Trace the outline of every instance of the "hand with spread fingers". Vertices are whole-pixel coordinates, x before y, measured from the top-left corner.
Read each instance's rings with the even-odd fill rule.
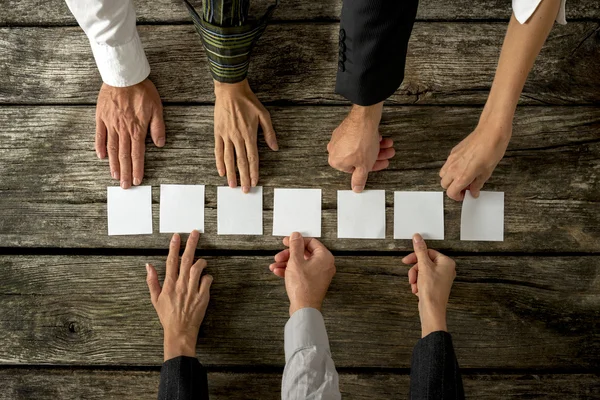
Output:
[[[164,360],[166,361],[180,356],[195,357],[198,332],[205,315],[210,296],[210,289],[213,279],[211,275],[201,275],[207,264],[205,260],[199,259],[194,264],[194,256],[200,234],[194,230],[190,235],[180,263],[179,258],[180,243],[181,239],[178,234],[174,234],[171,240],[166,266],[166,273],[162,288],[159,282],[155,268],[151,264],[146,264],[147,274],[147,282],[149,289],[152,303],[157,313],[164,331]]]
[[[321,242],[313,238],[303,238],[300,233],[294,232],[291,236],[283,239],[284,246],[290,247],[275,255],[274,263],[268,267],[275,275],[285,279],[285,284],[290,304],[289,313],[291,317],[294,312],[303,308],[314,308],[320,311],[327,291],[336,270],[333,255]]]
[[[160,97],[154,85],[148,78],[137,84],[125,87],[114,87],[104,83],[99,92],[96,111],[96,127],[95,148],[97,156],[102,159],[108,155],[111,175],[114,179],[120,180],[120,185],[124,190],[134,185],[141,185],[144,175],[145,141],[149,129],[154,144],[158,147],[163,147],[165,143],[165,127],[163,117],[163,110]]]
[[[419,311],[422,329],[422,338],[435,331],[447,331],[446,320],[446,310],[452,285],[456,275],[456,264],[452,259],[432,249],[428,249],[424,240],[420,234],[415,234],[413,238],[414,252],[403,258],[402,263],[407,264],[414,264],[408,273],[408,278],[412,291],[419,299]]]
[[[257,141],[259,124],[262,128],[265,140],[268,146],[274,151],[278,150],[276,136],[269,113],[252,91],[246,79],[237,83],[225,83],[214,81],[216,98],[214,114],[215,156],[217,169],[220,176],[227,176],[228,185],[233,188],[237,186],[236,167],[239,172],[241,186],[244,193],[248,193],[251,187],[255,187],[259,179],[259,159]]]
[[[352,174],[351,185],[352,190],[356,192],[362,192],[365,187],[369,172],[383,170],[389,166],[389,161],[395,154],[392,139],[383,139],[379,134],[379,124],[382,116],[383,102],[371,106],[365,107],[354,105],[349,114],[344,120],[334,131],[327,147],[330,166],[341,171]]]
[[[456,146],[452,150],[446,162],[440,171],[441,184],[449,197],[457,201],[463,201],[466,189],[470,191],[475,198],[479,197],[479,193],[485,183],[491,176],[494,170],[504,155],[512,134],[512,118],[510,120],[498,123],[486,122],[480,122],[479,126],[468,136]]]

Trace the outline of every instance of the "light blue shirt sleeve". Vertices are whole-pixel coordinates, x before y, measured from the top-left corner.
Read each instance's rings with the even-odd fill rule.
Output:
[[[282,384],[282,400],[337,400],[341,399],[338,374],[331,356],[328,338],[322,314],[314,308],[304,308],[295,312],[288,321],[285,327],[284,344],[286,364],[283,375]]]

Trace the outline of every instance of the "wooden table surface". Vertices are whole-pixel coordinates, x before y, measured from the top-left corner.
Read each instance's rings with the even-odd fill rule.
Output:
[[[388,170],[370,175],[368,188],[387,190],[387,240],[340,240],[336,238],[336,190],[349,188],[349,176],[328,167],[326,148],[329,136],[348,111],[348,102],[334,93],[340,0],[283,0],[255,51],[248,77],[252,87],[271,113],[281,150],[273,153],[260,141],[260,182],[264,187],[264,236],[216,236],[216,186],[226,184],[216,173],[213,155],[213,91],[204,51],[184,7],[178,0],[137,1],[139,30],[165,110],[167,146],[158,150],[148,141],[144,184],[153,186],[154,235],[107,237],[105,188],[112,185],[107,161],[98,161],[93,148],[95,102],[101,81],[87,39],[61,0],[0,0],[0,389],[0,399],[155,399],[162,356],[162,332],[147,292],[144,263],[153,261],[162,277],[170,235],[157,233],[160,183],[206,184],[206,230],[197,253],[207,258],[214,280],[211,301],[198,344],[199,359],[208,367],[212,399],[278,399],[283,365],[283,328],[288,316],[284,283],[267,270],[273,254],[281,248],[280,238],[271,236],[274,187],[323,187],[323,241],[336,255],[338,271],[323,307],[344,399],[400,399],[407,398],[411,350],[420,333],[416,298],[411,295],[400,259],[411,248],[408,240],[392,240],[393,190],[441,190],[437,174],[451,148],[474,128],[490,87],[510,11],[510,1],[422,0],[409,48],[405,82],[386,105],[380,132],[394,139],[396,154]],[[567,2],[567,26],[555,26],[525,86],[508,151],[485,188],[505,192],[505,242],[460,242],[460,204],[445,198],[446,240],[430,244],[456,258],[458,266],[448,312],[449,323],[469,399],[600,399],[600,72],[600,3],[596,0]],[[264,9],[270,1],[256,0],[252,9]]]

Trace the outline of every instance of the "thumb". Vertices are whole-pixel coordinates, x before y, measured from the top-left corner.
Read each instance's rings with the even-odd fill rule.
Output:
[[[150,264],[146,264],[147,278],[146,280],[150,293],[152,303],[155,308],[159,296],[161,292],[161,288],[155,268]]]
[[[158,106],[154,107],[153,114],[150,123],[150,132],[152,139],[154,143],[157,147],[164,147],[166,139],[164,119],[163,118],[163,111],[162,106]]]
[[[259,118],[260,124],[262,128],[265,140],[270,149],[274,151],[280,150],[277,143],[276,134],[271,121],[270,114],[265,110],[264,114],[259,114]]]
[[[413,245],[415,254],[417,258],[417,262],[423,265],[429,265],[431,262],[428,252],[427,246],[422,236],[418,233],[413,236]]]
[[[304,261],[305,244],[301,234],[297,232],[293,232],[290,237],[289,243],[290,255],[290,260],[299,263],[303,263]]]
[[[352,175],[351,185],[354,192],[359,193],[363,191],[367,181],[368,173],[367,169],[360,167],[356,167]]]

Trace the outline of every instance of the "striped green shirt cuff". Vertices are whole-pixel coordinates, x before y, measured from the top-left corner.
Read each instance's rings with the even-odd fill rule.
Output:
[[[266,28],[268,22],[277,4],[270,6],[264,16],[257,20],[247,22],[238,26],[219,26],[212,24],[201,18],[190,4],[185,1],[187,7],[192,17],[194,25],[200,37],[208,57],[211,74],[216,81],[227,83],[235,83],[246,79],[252,49]]]

